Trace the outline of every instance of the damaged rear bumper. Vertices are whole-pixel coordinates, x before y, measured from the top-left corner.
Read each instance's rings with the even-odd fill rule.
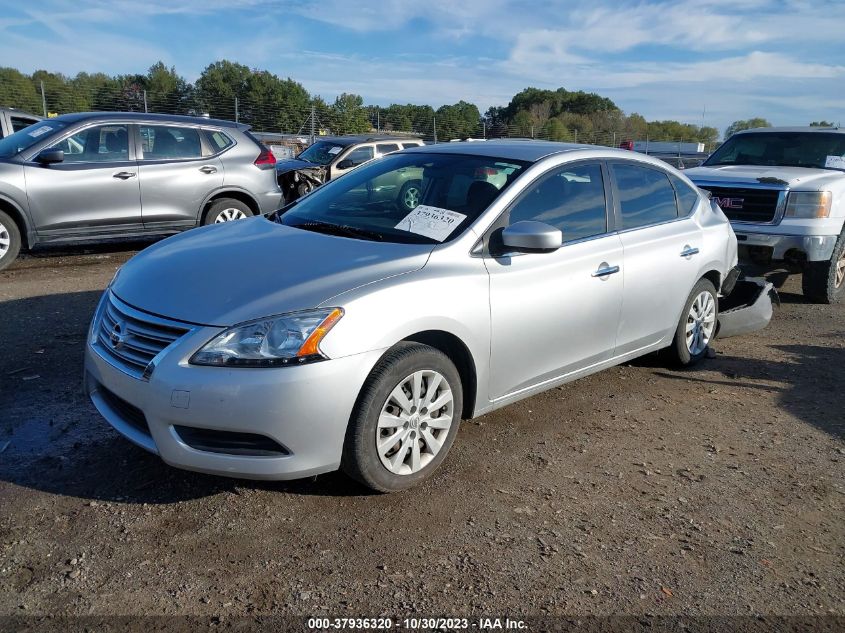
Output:
[[[773,303],[781,304],[773,284],[761,279],[743,279],[737,281],[728,295],[719,299],[719,309],[717,338],[722,339],[759,331],[768,325],[773,315]]]

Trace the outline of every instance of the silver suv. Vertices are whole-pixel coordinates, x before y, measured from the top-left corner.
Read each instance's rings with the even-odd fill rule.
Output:
[[[277,184],[274,155],[249,134],[247,125],[202,118],[131,113],[78,113],[44,120],[0,140],[0,270],[10,265],[23,245],[56,244],[174,233],[200,225],[217,223],[270,212],[281,206],[281,192]]]

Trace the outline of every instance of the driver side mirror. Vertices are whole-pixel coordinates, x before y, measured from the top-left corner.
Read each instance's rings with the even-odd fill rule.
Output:
[[[57,148],[49,148],[43,150],[36,156],[36,160],[40,163],[47,164],[59,163],[64,161],[64,151]]]
[[[344,159],[337,163],[336,167],[339,169],[348,169],[354,166],[356,164],[350,159]]]
[[[519,221],[505,228],[501,233],[502,244],[507,250],[524,253],[546,253],[555,251],[561,247],[563,239],[562,232],[558,229],[546,223],[535,221]]]

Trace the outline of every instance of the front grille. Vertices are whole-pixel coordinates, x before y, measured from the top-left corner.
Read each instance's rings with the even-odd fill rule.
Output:
[[[100,322],[96,325],[97,337],[97,348],[105,358],[128,373],[139,378],[143,376],[146,368],[156,355],[185,334],[190,328],[143,313],[121,303],[110,291],[99,316]]]
[[[768,189],[699,186],[703,189],[710,191],[713,197],[722,209],[726,216],[732,221],[756,223],[772,223],[775,219],[780,198],[781,191]]]
[[[215,453],[248,456],[283,456],[291,454],[287,449],[269,437],[257,434],[249,433],[224,431],[176,425],[174,428],[183,442],[196,450]]]
[[[104,387],[100,385],[98,392],[103,400],[126,424],[147,435],[150,435],[149,427],[144,414],[140,409],[132,405]]]

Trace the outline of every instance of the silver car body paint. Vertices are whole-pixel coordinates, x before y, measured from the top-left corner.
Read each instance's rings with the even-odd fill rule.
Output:
[[[438,245],[380,243],[316,234],[258,219],[203,229],[169,239],[145,251],[126,264],[108,292],[140,311],[198,325],[157,357],[155,370],[147,382],[130,376],[87,345],[86,385],[98,410],[119,431],[173,465],[198,471],[258,478],[289,479],[332,470],[339,466],[347,424],[361,387],[382,354],[398,342],[425,331],[445,332],[459,340],[469,353],[476,384],[473,416],[669,345],[692,287],[707,273],[723,279],[736,262],[736,239],[725,216],[702,195],[690,216],[644,228],[616,232],[568,244],[551,253],[488,257],[477,246],[505,208],[537,177],[554,167],[575,160],[624,160],[650,165],[689,181],[657,159],[612,149],[547,143],[492,142],[439,145],[405,151],[486,155],[533,162],[459,237]],[[346,313],[321,343],[321,350],[331,360],[293,367],[251,369],[190,366],[189,357],[227,326],[266,316],[321,306],[342,307]],[[172,426],[179,425],[265,434],[290,449],[290,456],[258,458],[210,453],[193,449],[180,440]],[[104,388],[145,412],[150,431],[149,437],[129,426],[97,393]],[[190,408],[178,408],[170,404],[173,391],[190,391]],[[617,266],[619,273],[596,277],[596,270]],[[698,254],[682,256],[691,247]]]

